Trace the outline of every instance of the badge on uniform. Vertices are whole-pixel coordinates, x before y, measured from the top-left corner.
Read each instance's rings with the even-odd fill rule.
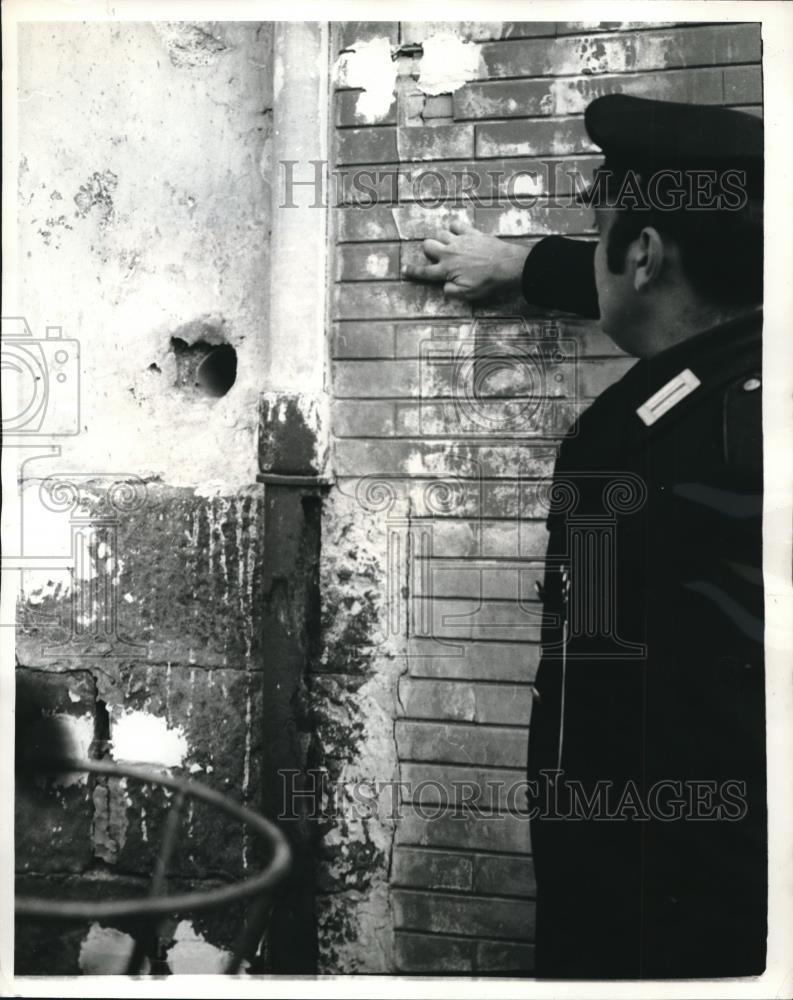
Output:
[[[696,389],[702,383],[690,369],[685,369],[663,386],[635,411],[646,426],[651,426],[665,414]]]

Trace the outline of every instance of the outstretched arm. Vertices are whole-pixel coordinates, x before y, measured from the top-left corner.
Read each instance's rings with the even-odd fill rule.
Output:
[[[441,283],[446,296],[474,301],[520,291],[532,305],[573,312],[592,319],[599,316],[593,266],[595,244],[556,236],[543,239],[531,250],[484,234],[465,223],[453,222],[448,230],[442,231],[437,237],[424,240],[423,247],[428,263],[406,267],[402,275],[408,279]]]

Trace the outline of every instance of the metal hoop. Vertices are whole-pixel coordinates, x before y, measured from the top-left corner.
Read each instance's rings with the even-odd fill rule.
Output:
[[[291,865],[291,850],[283,834],[274,823],[201,783],[144,768],[118,764],[106,761],[73,760],[41,763],[41,769],[63,772],[83,771],[88,773],[131,779],[172,789],[177,793],[165,821],[165,831],[148,897],[108,901],[54,901],[38,897],[16,897],[15,915],[46,920],[106,920],[124,917],[160,917],[171,912],[204,910],[237,902],[272,890],[287,874]],[[239,883],[210,890],[161,896],[175,843],[182,807],[186,798],[191,796],[219,809],[246,825],[272,846],[272,855],[264,871]],[[260,905],[254,907],[256,913],[234,950],[227,972],[238,972],[246,945],[255,945],[256,926],[264,916]],[[140,964],[142,946],[137,942],[135,960]]]

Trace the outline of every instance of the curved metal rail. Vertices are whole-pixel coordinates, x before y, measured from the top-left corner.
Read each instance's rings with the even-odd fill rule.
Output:
[[[42,762],[41,768],[67,772],[81,771],[118,778],[127,778],[172,789],[176,795],[166,818],[163,838],[148,896],[109,901],[64,901],[22,896],[15,899],[15,911],[18,916],[47,920],[105,920],[130,917],[161,917],[172,912],[204,910],[237,902],[252,897],[260,897],[274,888],[288,873],[291,863],[291,850],[283,834],[274,823],[201,783],[146,768],[124,765],[106,761],[72,760],[53,762],[49,767]],[[263,872],[235,884],[202,891],[164,895],[168,869],[175,846],[184,802],[189,797],[208,803],[243,823],[272,846],[272,856]],[[258,928],[265,914],[260,899],[254,906],[246,927],[234,950],[227,972],[238,972],[246,947],[256,943]],[[140,935],[127,973],[139,971],[145,948]],[[150,940],[156,934],[156,925],[148,930]]]

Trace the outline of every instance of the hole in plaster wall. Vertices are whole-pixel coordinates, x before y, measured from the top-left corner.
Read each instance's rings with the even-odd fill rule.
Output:
[[[186,392],[198,395],[218,398],[224,396],[231,388],[236,380],[237,364],[236,350],[229,344],[212,344],[201,338],[190,344],[180,337],[171,337],[170,343],[176,362],[176,387]]]

